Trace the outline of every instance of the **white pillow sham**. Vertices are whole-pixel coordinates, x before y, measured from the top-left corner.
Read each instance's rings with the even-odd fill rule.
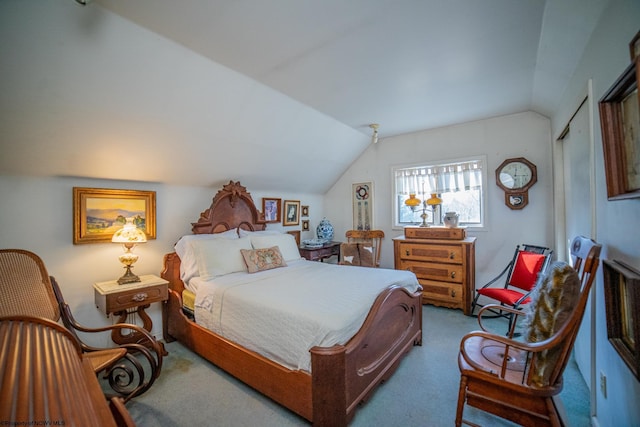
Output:
[[[174,249],[181,261],[180,270],[180,279],[186,284],[192,278],[198,276],[198,270],[197,261],[194,253],[192,244],[194,241],[220,239],[239,239],[237,229],[232,229],[221,233],[211,234],[203,234],[185,235],[175,244]]]
[[[244,237],[254,235],[273,235],[282,234],[282,232],[274,230],[265,230],[251,231],[240,228],[238,228],[238,232],[240,236],[240,237]]]
[[[252,250],[251,240],[247,237],[235,239],[225,239],[199,240],[192,242],[193,247],[197,262],[199,276],[205,280],[224,275],[236,272],[247,271],[247,267],[241,253],[241,249]]]
[[[278,234],[260,235],[251,234],[249,238],[254,249],[271,248],[269,247],[278,246],[286,263],[301,258],[297,244],[293,235],[286,233],[276,233]]]

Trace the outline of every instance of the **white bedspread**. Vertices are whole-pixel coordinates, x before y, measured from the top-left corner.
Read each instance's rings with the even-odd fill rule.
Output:
[[[192,279],[192,287],[196,289],[195,316],[197,323],[239,344],[291,369],[310,371],[310,349],[315,346],[329,347],[336,344],[345,344],[361,327],[374,301],[381,291],[391,285],[401,285],[414,293],[420,286],[413,272],[396,270],[345,266],[300,260],[287,263],[287,267],[250,274],[243,272],[230,274],[207,281]]]

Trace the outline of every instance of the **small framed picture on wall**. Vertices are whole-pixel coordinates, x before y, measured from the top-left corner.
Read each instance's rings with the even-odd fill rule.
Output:
[[[284,207],[283,226],[292,226],[300,224],[300,201],[288,200],[284,200]]]

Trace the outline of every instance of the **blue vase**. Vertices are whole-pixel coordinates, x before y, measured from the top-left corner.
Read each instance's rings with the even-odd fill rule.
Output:
[[[318,225],[316,230],[317,234],[317,238],[329,242],[333,240],[334,231],[333,227],[329,221],[325,217]]]

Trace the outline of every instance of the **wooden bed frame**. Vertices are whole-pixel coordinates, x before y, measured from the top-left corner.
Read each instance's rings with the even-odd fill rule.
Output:
[[[182,293],[184,285],[180,278],[180,260],[176,253],[165,254],[162,277],[169,281],[169,297],[163,307],[163,325],[164,339],[168,342],[177,340],[193,351],[240,380],[318,426],[346,426],[353,416],[358,404],[366,400],[376,387],[391,376],[401,359],[413,346],[422,344],[422,319],[421,292],[411,293],[400,287],[390,286],[377,297],[361,329],[344,345],[337,345],[327,348],[315,347],[311,349],[311,373],[286,368],[238,345],[198,325],[183,313],[182,306]],[[192,224],[194,234],[216,233],[239,227],[248,230],[263,230],[265,226],[264,217],[256,208],[250,194],[239,182],[231,181],[216,194],[210,207],[200,215],[198,222]]]

